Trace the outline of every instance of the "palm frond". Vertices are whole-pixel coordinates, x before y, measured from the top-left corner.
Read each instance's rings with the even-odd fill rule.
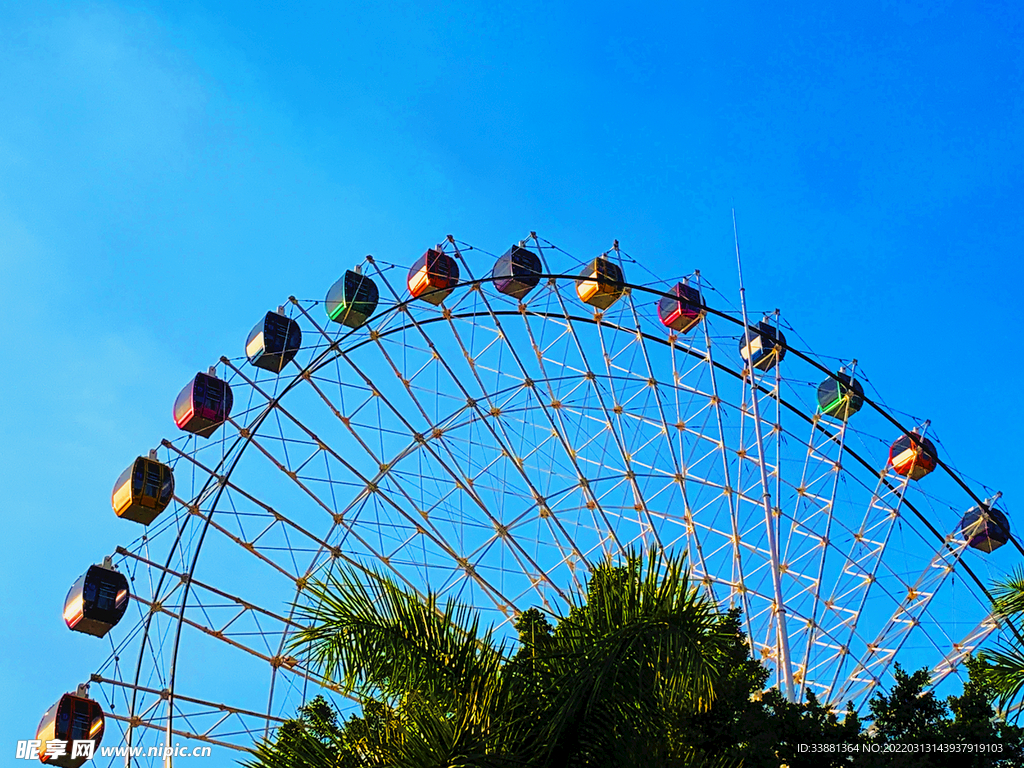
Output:
[[[495,646],[490,630],[481,633],[478,616],[469,608],[450,602],[440,607],[432,593],[423,598],[405,591],[388,578],[378,575],[367,583],[353,570],[343,569],[322,581],[311,581],[306,590],[310,600],[296,605],[298,617],[307,625],[290,639],[291,650],[305,653],[312,668],[349,691],[365,693],[379,690],[392,699],[414,690],[441,700],[451,700],[454,691],[462,691],[475,681],[496,676],[505,656],[504,646]]]
[[[651,551],[645,561],[629,555],[624,566],[611,567],[609,563],[597,569],[588,586],[586,603],[577,603],[557,628],[557,650],[547,658],[553,672],[553,704],[546,733],[551,744],[582,739],[579,723],[589,723],[586,738],[621,737],[626,728],[644,729],[655,739],[666,713],[684,705],[696,710],[708,708],[714,696],[714,682],[722,672],[730,635],[726,624],[714,605],[691,587],[682,556],[672,557]]]
[[[979,653],[979,657],[985,664],[985,678],[996,692],[996,702],[999,707],[1004,709],[1019,696],[1024,688],[1024,649],[1014,645],[1001,644],[993,648],[987,649]]]
[[[995,582],[990,589],[993,599],[994,610],[999,615],[1005,617],[1012,617],[1024,613],[1024,568],[1018,566],[1011,572],[1010,576],[1003,580]]]

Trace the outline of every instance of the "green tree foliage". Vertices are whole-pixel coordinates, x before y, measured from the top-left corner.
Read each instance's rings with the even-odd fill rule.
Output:
[[[945,735],[950,743],[969,744],[996,744],[1001,750],[995,753],[966,754],[960,764],[968,768],[1007,768],[1024,765],[1024,729],[1008,723],[997,715],[994,705],[998,697],[998,691],[991,680],[987,663],[981,658],[971,658],[966,661],[970,676],[960,696],[951,696],[947,701],[954,718],[947,726]]]
[[[775,689],[763,690],[770,673],[760,662],[752,657],[747,639],[741,630],[739,610],[731,610],[725,619],[729,640],[725,673],[716,684],[714,701],[706,711],[680,711],[674,736],[679,742],[693,745],[696,753],[708,757],[723,755],[747,768],[778,768],[781,764],[794,768],[830,768],[849,764],[841,751],[810,754],[799,752],[799,744],[843,744],[857,741],[860,728],[859,720],[851,708],[842,722],[808,690],[804,703],[790,703]]]
[[[1003,643],[980,654],[987,667],[986,676],[997,695],[997,703],[1003,708],[1019,702],[1024,685],[1024,638],[1016,631],[1014,641]],[[1024,571],[1018,568],[1005,580],[995,583],[991,590],[994,606],[994,612],[1008,620],[1008,626],[1013,627],[1019,625],[1019,620],[1024,614]]]
[[[401,589],[387,578],[346,571],[310,587],[313,600],[302,610],[307,628],[298,634],[292,647],[326,678],[363,701],[362,712],[342,722],[333,706],[318,696],[258,748],[253,768],[367,768],[381,766],[416,768],[681,768],[685,766],[744,766],[748,768],[875,768],[881,766],[1000,768],[1024,764],[1022,730],[997,720],[992,704],[999,691],[988,661],[968,660],[970,676],[961,695],[941,701],[929,690],[926,670],[909,674],[896,664],[894,685],[869,701],[871,726],[867,731],[850,705],[842,719],[807,690],[803,703],[790,703],[775,689],[764,690],[770,673],[751,653],[737,610],[722,614],[690,584],[681,559],[652,554],[599,565],[566,616],[554,621],[535,608],[516,617],[518,643],[514,653],[481,628],[475,612]],[[1002,751],[968,752],[936,751],[936,745],[993,744]]]
[[[950,696],[944,703],[926,688],[930,681],[927,669],[908,674],[899,664],[895,664],[895,683],[888,694],[878,693],[870,700],[869,707],[874,722],[863,741],[875,751],[863,751],[853,764],[858,768],[893,766],[897,768],[943,768],[948,765],[969,768],[1007,768],[1024,764],[1024,734],[1021,729],[1001,721],[992,706],[997,693],[988,679],[986,663],[973,657],[967,661],[969,677],[960,696]],[[983,751],[977,751],[977,745],[987,745]]]
[[[542,689],[546,698],[538,739],[549,746],[543,757],[555,766],[618,766],[684,765],[693,751],[672,738],[674,723],[680,712],[703,711],[712,705],[716,683],[725,670],[731,633],[712,603],[691,587],[680,559],[665,559],[651,553],[645,561],[631,556],[623,566],[597,568],[588,583],[587,592],[552,629],[535,614],[519,621],[521,647],[513,662],[516,667],[528,658],[532,675],[527,686]]]
[[[311,603],[300,609],[308,626],[296,635],[293,646],[319,674],[372,704],[340,726],[315,701],[271,740],[259,746],[255,765],[267,768],[305,768],[309,766],[378,766],[503,768],[507,766],[698,766],[702,762],[691,746],[674,738],[679,713],[706,710],[712,703],[731,639],[730,628],[711,603],[691,586],[681,560],[653,553],[642,559],[631,555],[623,565],[602,564],[593,571],[584,595],[554,627],[535,609],[518,617],[519,649],[513,654],[479,626],[477,614],[463,607],[407,592],[385,577],[344,570],[324,582],[310,585]],[[705,764],[725,765],[718,757]]]

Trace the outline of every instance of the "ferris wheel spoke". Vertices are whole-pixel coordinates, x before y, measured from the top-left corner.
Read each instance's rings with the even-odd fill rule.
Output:
[[[593,491],[580,463],[578,453],[572,443],[562,410],[562,394],[554,389],[552,382],[559,380],[551,377],[546,368],[544,353],[539,345],[531,326],[530,315],[524,309],[522,313],[524,328],[536,357],[541,374],[541,382],[546,384],[549,400],[541,404],[542,410],[550,427],[558,437],[558,441],[571,468],[575,472],[580,493],[588,510],[595,514],[595,520],[599,519],[604,525],[605,535],[599,538],[602,549],[607,541],[612,542],[620,555],[624,555],[626,551],[615,529]],[[582,377],[576,381],[580,383],[586,372],[576,372]],[[551,291],[557,291],[557,285],[551,285]],[[571,325],[571,320],[566,319],[567,326]],[[535,391],[535,395],[540,399],[540,394]]]
[[[131,558],[151,569],[162,570],[172,577],[181,581],[189,580],[193,587],[198,587],[216,596],[230,601],[238,606],[241,610],[255,612],[297,629],[304,627],[286,617],[259,606],[255,602],[249,601],[201,581],[194,577],[190,579],[186,574],[167,568],[153,561],[131,552],[122,547],[117,547],[117,553],[125,557]],[[144,604],[152,605],[152,601],[144,601]]]
[[[545,401],[534,388],[534,393],[547,421],[562,447],[563,451],[577,478],[587,508],[605,524],[605,537],[599,537],[599,543],[609,540],[614,543],[620,554],[626,551],[615,529],[611,527],[606,513],[592,489],[580,461],[580,446],[570,435],[563,411],[563,400],[595,378],[585,361],[580,369],[567,364],[564,354],[560,360],[549,356],[549,351],[564,339],[573,338],[578,341],[573,325],[575,321],[588,322],[593,320],[575,317],[569,314],[559,292],[556,278],[549,278],[546,289],[537,292],[528,304],[520,303],[519,310],[527,340],[535,355],[542,380],[547,386],[549,400]],[[559,335],[545,346],[543,338],[536,335],[530,321],[530,316],[551,321],[560,328]],[[557,365],[570,373],[568,378],[576,380],[574,386],[567,392],[556,392],[551,383],[565,377],[553,377],[547,370],[548,365]],[[541,297],[546,297],[550,304],[552,295],[556,298],[559,311],[554,312],[539,306]],[[516,353],[515,357],[524,375],[528,375],[521,359]],[[603,423],[611,426],[607,417]]]
[[[455,487],[466,493],[480,506],[482,502],[477,495],[472,492],[471,479],[466,472],[459,473],[452,471],[449,465],[459,466],[458,458],[441,439],[444,431],[435,426],[433,432],[434,441],[429,441],[409,424],[390,400],[379,388],[375,386],[370,378],[342,352],[341,356],[365,382],[370,391],[386,405],[390,410],[405,426],[410,436],[414,438],[416,443],[403,451],[388,464],[380,463],[382,469],[380,478],[403,456],[416,449],[426,449],[437,462],[438,466],[444,467],[452,479]],[[427,412],[418,402],[409,379],[404,378],[383,347],[379,338],[371,331],[372,340],[376,342],[393,369],[403,381],[410,396],[416,403],[425,420],[430,418]],[[355,432],[350,423],[331,403],[322,390],[316,387],[317,392],[323,402],[329,406],[336,417],[345,421],[349,430]],[[433,442],[439,443],[448,454],[448,461],[441,460],[433,446]],[[398,485],[398,473],[390,472],[388,476],[390,483]],[[485,590],[501,595],[501,590],[493,585],[489,585]],[[419,507],[408,493],[402,492],[411,506]],[[456,548],[448,543],[447,548],[451,553],[455,553]],[[483,583],[483,577],[478,573],[474,581]],[[373,455],[365,441],[360,441],[361,445]],[[492,515],[492,523],[497,527],[501,525]],[[514,610],[513,605],[506,599],[505,606]],[[434,528],[435,534],[443,540],[443,535]],[[481,507],[487,515],[485,504]],[[471,482],[464,482],[463,475]],[[458,563],[458,555],[452,554]],[[305,377],[312,382],[311,376]],[[460,562],[459,567],[465,568]],[[427,338],[428,345],[432,344]],[[417,325],[414,320],[412,325]]]
[[[841,462],[845,446],[847,422],[842,419],[834,432],[822,426],[822,418],[816,415],[812,422],[800,481],[793,500],[794,511],[783,562],[797,565],[802,558],[811,561],[812,588],[807,594],[809,606],[809,623],[804,631],[802,659],[796,659],[795,681],[803,685],[806,681],[821,609],[822,589],[839,485]]]
[[[989,637],[999,629],[1002,620],[990,612],[984,619],[959,641],[954,643],[939,662],[931,669],[931,684],[933,688],[954,672],[962,661],[971,654]]]
[[[525,463],[512,449],[512,440],[503,421],[499,423],[505,448],[513,458],[513,463],[536,502],[540,516],[557,529],[554,533],[561,536],[569,545],[569,552],[563,552],[562,561],[569,565],[570,575],[577,587],[581,588],[572,559],[573,555],[589,569],[590,565],[580,546],[565,527],[560,518],[546,503],[545,497],[524,468]],[[478,295],[494,325],[499,339],[503,342],[501,349],[508,352],[519,372],[516,381],[533,396],[538,407],[544,415],[570,460],[576,462],[566,443],[564,433],[560,431],[549,409],[549,404],[540,396],[533,379],[517,349],[502,325],[499,314],[495,311],[487,294],[479,289]],[[455,254],[462,262],[471,276],[471,270],[456,243],[450,238],[455,246]],[[544,381],[548,381],[543,364],[543,355],[538,353],[541,375]],[[517,306],[519,314],[525,319],[526,305],[519,301]],[[539,252],[543,255],[543,249],[536,237],[535,233],[531,233]],[[473,370],[482,390],[486,390],[474,365]],[[534,341],[533,347],[536,352],[538,348]],[[467,347],[459,341],[464,351]],[[575,475],[580,476],[579,466]],[[454,323],[449,319],[454,331]],[[501,368],[500,361],[496,368]]]
[[[802,670],[816,669],[823,664],[830,664],[847,653],[850,641],[854,638],[866,646],[870,643],[856,631],[847,639],[839,639],[842,632],[849,629],[849,622],[845,621],[833,626],[823,625],[817,616],[821,611],[818,607],[822,577],[820,559],[818,572],[810,582],[813,587],[812,620],[806,632],[807,651],[804,662],[800,665]],[[901,575],[883,561],[879,563],[873,583],[895,607],[900,604],[900,593],[905,595],[909,589]],[[859,588],[855,584],[848,592],[831,598],[821,607],[845,614],[849,620],[856,616],[854,607],[843,607],[846,598],[855,598]],[[825,550],[836,568],[858,568],[859,564],[841,550],[831,547]],[[856,531],[848,527],[840,520],[827,517],[826,524],[840,529],[839,534],[830,538],[844,537],[855,538]],[[811,658],[811,648],[815,643],[833,654],[814,667]],[[789,594],[799,598],[806,590]],[[792,520],[793,527],[801,525],[803,521]],[[807,535],[814,540],[816,535]],[[803,578],[811,579],[809,574]]]
[[[311,488],[294,476],[254,439],[254,445],[259,449],[283,472],[287,475],[325,511],[331,515],[336,525],[345,526],[346,534],[357,540],[364,549],[398,576],[403,582],[410,584],[408,577],[395,567],[393,559],[356,532],[358,517],[347,518],[347,513],[371,496],[379,497],[399,513],[419,536],[426,536],[453,560],[459,563],[459,555],[444,539],[439,532],[427,530],[424,526],[426,519],[421,523],[406,513],[376,481],[364,480],[367,490],[361,494],[346,508],[340,512],[318,496]],[[327,548],[332,555],[341,551],[338,544]],[[488,584],[485,589],[490,589]]]
[[[612,416],[596,375],[572,319],[557,284],[553,288],[553,292],[566,319],[573,345],[580,358],[584,370],[583,377],[587,381],[600,408],[602,430],[606,429],[610,433],[614,447],[615,458],[620,467],[616,467],[628,481],[633,495],[636,511],[641,514],[647,514],[647,527],[639,526],[644,540],[650,534],[660,549],[661,542],[656,529],[647,512],[648,508],[641,490],[636,481],[630,453],[626,448],[621,429],[616,429]],[[606,343],[604,338],[602,321],[603,313],[595,312],[593,323],[596,327],[607,374],[606,379],[611,388],[615,402],[614,410],[620,411],[622,407],[618,398],[614,393],[614,382],[609,361]],[[599,464],[607,467],[603,457]]]
[[[442,367],[471,410],[477,415],[476,422],[482,425],[500,452],[524,481],[533,499],[544,498],[530,479],[522,462],[515,461],[516,453],[503,426],[495,426],[500,423],[501,410],[494,401],[490,389],[480,380],[478,359],[483,353],[467,347],[458,331],[450,311],[446,308],[442,314],[461,353],[469,368],[469,378],[475,379],[488,409],[484,411],[479,398],[470,393],[463,384],[463,378],[455,373],[446,356],[436,354],[437,347],[413,312],[409,313],[414,325],[433,355],[437,365]],[[513,548],[516,559],[523,558],[529,563],[532,573],[542,576],[543,581],[564,601],[568,598],[557,584],[514,536],[505,536],[505,545]],[[496,530],[508,529],[487,507],[477,493],[470,493],[473,500],[482,510]],[[473,283],[461,301],[482,299],[488,314],[494,315],[487,299],[479,289],[479,283]],[[485,349],[493,347],[501,339],[508,340],[499,326]],[[385,356],[397,376],[405,383],[409,380],[385,352]],[[462,307],[462,314],[483,314],[477,307]],[[581,554],[580,548],[562,528],[563,536],[568,538],[572,549]],[[520,387],[529,380],[523,368],[524,380],[512,380]],[[397,297],[393,286],[382,276],[389,289]],[[541,601],[547,606],[547,597],[540,591]],[[448,458],[455,462],[455,457],[449,449]],[[462,259],[456,244],[455,249],[456,257]],[[460,478],[452,476],[458,483]],[[440,465],[448,467],[444,461]],[[411,389],[406,385],[414,399]]]
[[[566,455],[575,467],[575,473],[577,477],[584,477],[582,471],[575,461],[568,446],[565,430],[561,428],[549,411],[546,404],[537,391],[537,384],[546,382],[550,391],[551,382],[547,379],[541,379],[539,383],[528,377],[524,379],[522,386],[526,390],[530,390],[537,399],[554,433],[563,447]],[[586,564],[587,560],[582,548],[574,539],[559,519],[559,515],[547,502],[545,496],[535,487],[536,499],[541,519],[553,521],[560,534],[569,542],[573,555]],[[525,463],[513,452],[510,457],[516,465],[516,469],[522,473],[525,469]],[[575,580],[572,560],[563,555],[566,559]],[[553,395],[554,411],[561,405]],[[532,485],[532,481],[528,481],[528,485]]]
[[[867,645],[867,655],[861,658],[839,692],[840,700],[850,695],[856,685],[863,690],[877,684],[907,640],[912,629],[919,624],[921,618],[938,591],[951,575],[975,533],[984,527],[984,521],[979,518],[972,529],[962,531],[958,525],[938,549],[912,586],[907,589],[906,595],[872,642]]]
[[[237,751],[245,753],[252,753],[252,748],[228,741],[224,738],[214,738],[206,733],[184,730],[180,728],[170,728],[171,735]],[[106,718],[128,725],[130,729],[136,728],[149,729],[165,735],[169,733],[166,724],[160,720],[147,720],[134,716],[128,717],[111,712],[106,714]],[[262,731],[244,726],[243,730],[233,735],[244,735],[246,743],[253,743],[262,735]],[[161,751],[154,752],[154,756],[160,756],[163,748],[154,748]]]
[[[249,655],[267,664],[269,668],[281,669],[296,677],[314,683],[318,686],[329,689],[354,701],[358,700],[345,692],[340,686],[304,667],[296,657],[287,655],[270,655],[254,648],[249,644],[229,635],[225,630],[226,626],[216,629],[186,616],[179,607],[175,610],[171,607],[137,597],[136,599],[153,611],[164,614],[172,620],[187,626]],[[259,631],[258,635],[265,638],[272,635],[276,636],[276,632]],[[179,699],[182,695],[175,691],[173,699]]]
[[[493,421],[485,421],[494,439],[505,453],[515,456],[512,440],[504,421],[498,418],[505,409],[494,402],[479,374],[479,361],[484,352],[470,351],[450,316],[448,320],[453,335],[470,366],[472,375],[489,404]],[[493,309],[490,301],[477,282],[471,290],[474,299],[480,301],[495,325],[497,339],[504,343],[498,348],[510,351],[522,377],[513,379],[520,388],[530,380],[528,371],[514,346],[510,341]],[[549,520],[554,516],[554,523],[568,543],[572,552],[586,565],[586,559],[580,547],[567,532],[561,522],[558,515],[551,515],[550,508],[546,516]],[[543,498],[538,488],[525,470],[525,464],[521,461],[512,461],[533,498],[539,500]],[[468,274],[472,274],[456,244],[455,253],[465,266]],[[537,402],[543,410],[547,408],[546,404],[538,398]],[[495,340],[487,344],[485,351],[495,346]],[[499,360],[492,370],[497,370],[502,367]],[[558,589],[559,596],[565,601],[567,597]],[[563,553],[561,561],[567,561],[568,555]],[[536,394],[535,387],[526,387]],[[571,571],[574,579],[575,572]]]
[[[182,694],[176,694],[175,698],[182,702],[206,708],[212,711],[217,711],[229,715],[241,715],[262,720],[270,720],[280,723],[284,723],[285,719],[223,703],[218,703]],[[108,686],[120,689],[130,689],[158,696],[165,696],[167,691],[163,689],[156,689],[134,685],[118,679],[106,678],[101,675],[93,674],[90,678],[90,682],[103,686]]]
[[[616,339],[606,340],[603,323],[599,320],[596,325],[606,372],[606,379],[613,396],[612,418],[608,411],[608,407],[602,398],[604,412],[622,458],[626,478],[629,483],[633,498],[635,512],[644,516],[646,526],[640,525],[645,545],[648,533],[659,550],[664,550],[664,543],[652,516],[646,492],[637,481],[636,467],[640,465],[636,458],[649,446],[656,441],[661,448],[662,442],[656,438],[661,434],[667,435],[667,427],[657,387],[658,383],[651,368],[643,336],[638,334],[628,336],[628,343],[613,356],[611,341],[617,340],[617,332],[612,332]],[[631,381],[629,377],[618,374],[612,363],[629,348],[643,359],[649,375]],[[630,433],[624,422],[634,410],[646,413],[646,409],[637,406],[636,402],[642,395],[644,404],[649,402],[652,396],[657,404],[661,424],[648,419],[636,417],[633,421],[633,430],[637,443],[644,438],[644,426],[652,432],[643,444],[630,444],[628,437]],[[639,328],[639,322],[630,292],[624,297]],[[637,390],[631,396],[628,391],[630,384]],[[678,464],[673,456],[673,468],[678,469]],[[620,390],[616,393],[616,383],[620,384]]]
[[[336,528],[341,527],[365,549],[386,565],[408,588],[419,594],[418,588],[406,575],[388,564],[388,559],[358,534],[346,520],[344,513],[334,513],[332,525],[323,539],[319,537],[232,482],[229,477],[221,477],[218,482],[242,495],[249,501],[263,509],[271,519],[288,526],[318,546],[310,565],[304,570],[296,569],[297,576],[283,568],[275,561],[258,551],[254,541],[242,539],[214,520],[209,523],[217,531],[250,554],[257,557],[295,583],[297,594],[301,593],[307,581],[315,571],[324,553],[329,553],[331,560],[340,560],[357,569],[371,574],[362,563],[346,554],[340,546],[327,544]],[[319,506],[326,507],[325,503],[309,490]],[[194,457],[183,453],[184,458],[194,462]],[[205,471],[210,471],[204,465],[198,464]]]
[[[515,536],[509,535],[507,527],[488,506],[474,487],[474,481],[483,474],[483,470],[474,478],[454,450],[448,438],[425,442],[421,445],[450,476],[456,489],[465,494],[487,519],[490,524],[501,536],[504,546],[508,547],[515,558],[528,564],[532,573],[540,575],[562,600],[567,599],[565,594],[526,550]],[[488,402],[488,410],[483,410],[480,401],[469,392],[443,356],[437,356],[437,363],[444,369],[455,386],[465,399],[471,424],[479,424],[487,431],[499,450],[495,453],[495,457],[503,457],[519,470],[522,477],[527,477],[515,461],[510,461],[515,454],[512,448],[493,425],[499,419],[501,411],[480,380],[473,361],[473,355],[464,345],[449,317],[449,322],[455,339],[481,389],[482,395]],[[381,350],[394,372],[404,383],[409,382],[381,344]],[[435,345],[414,317],[413,323],[431,350],[435,349]],[[421,412],[426,416],[426,411],[419,403],[411,387],[406,384],[409,395],[417,404]],[[435,443],[445,451],[445,457],[439,456],[434,447]],[[541,591],[540,598],[547,605],[547,598]],[[446,430],[449,435],[457,431]]]
[[[746,592],[741,586],[746,584],[745,578],[738,516],[737,501],[732,490],[733,483],[729,457],[726,450],[726,440],[725,417],[722,398],[720,398],[717,373],[708,321],[702,323],[705,338],[706,364],[711,387],[710,410],[714,415],[717,438],[711,438],[716,442],[717,448],[716,453],[720,456],[724,499],[728,515],[729,531],[723,531],[712,525],[729,543],[732,553],[730,568],[732,576],[731,581],[735,586],[729,592],[730,603],[739,602],[749,642],[753,642],[754,633],[750,615],[750,603]],[[676,345],[673,345],[673,367],[677,370],[675,363]],[[720,498],[716,508],[720,507]]]
[[[159,689],[149,688],[136,682],[130,683],[123,679],[112,679],[94,675],[92,680],[108,683],[120,687],[129,712],[135,714],[123,720],[128,726],[125,737],[128,744],[132,744],[132,731],[136,728],[143,728],[155,723],[158,730],[167,732],[168,715],[150,715],[168,702],[178,711],[175,699],[180,696],[186,700],[206,705],[210,703],[184,694],[177,693],[171,694],[165,681],[161,677]],[[157,604],[136,595],[134,601],[157,609],[149,612],[166,620],[168,629],[178,624],[182,617],[165,604]],[[208,740],[220,723],[216,723],[204,732],[172,729],[172,733],[190,738],[198,738]],[[160,654],[154,657],[153,670],[160,670]],[[245,729],[245,743],[251,743],[252,729]],[[149,631],[144,638],[144,642],[151,641],[155,633]],[[111,713],[115,710],[114,697],[110,696]],[[241,644],[231,642],[230,638],[218,638],[236,646]],[[226,706],[221,709],[236,711],[237,707]],[[143,698],[141,702],[136,700],[141,691]],[[131,696],[130,702],[127,695],[130,690]],[[184,623],[189,623],[189,619],[184,619]],[[151,699],[147,705],[147,696]]]
[[[337,547],[326,543],[337,526],[346,527],[344,513],[332,512],[333,523],[325,538],[321,538],[244,489],[227,476],[217,476],[218,483],[242,496],[248,501],[262,509],[266,519],[286,525],[318,545],[320,551],[332,552],[332,556],[362,570],[366,569],[359,562],[347,556]],[[265,560],[273,567],[292,580],[299,578],[279,566],[276,562],[268,560],[255,550],[255,539],[247,539],[236,535],[212,519],[210,524],[217,530],[247,551]],[[332,508],[310,489],[304,486],[300,486],[323,510]],[[212,471],[199,462],[191,455],[182,453],[182,457],[194,463],[203,470],[213,475]],[[257,442],[257,450],[266,450],[261,447]],[[268,460],[276,461],[272,456],[268,455]],[[167,446],[173,450],[179,450],[171,445]],[[364,546],[369,546],[363,541],[359,542]],[[283,465],[278,464],[278,469],[282,469]]]
[[[433,504],[416,503],[407,491],[401,492],[411,505],[421,509],[426,521],[440,519],[433,512],[453,494],[467,497],[484,514],[493,530],[500,532],[505,527],[496,515],[492,513],[475,488],[476,483],[487,470],[486,465],[476,474],[464,466],[463,460],[454,450],[451,435],[458,431],[452,420],[463,409],[459,410],[440,423],[448,426],[435,426],[428,437],[416,432],[412,425],[404,422],[414,441],[398,452],[394,458],[382,465],[381,481],[386,470],[388,482],[399,488],[406,484],[402,482],[401,460],[418,451],[426,453],[438,467],[442,467],[450,480],[449,490]],[[530,559],[519,543],[508,536],[515,557]],[[379,396],[391,410],[397,414],[398,410],[385,395]],[[440,539],[445,539],[444,534],[431,522],[430,527]],[[534,563],[530,563],[537,573],[542,570]],[[514,604],[509,600],[506,605],[514,611]],[[454,553],[458,548],[452,544],[447,544]],[[499,595],[502,590],[492,587]],[[467,404],[474,414],[479,414]]]
[[[416,520],[384,490],[382,482],[386,475],[390,483],[396,485],[410,506],[417,507],[413,498],[396,484],[390,474],[388,465],[382,464],[378,474],[373,480],[361,473],[354,465],[343,458],[278,401],[272,401],[273,408],[281,413],[296,427],[307,435],[321,451],[330,456],[344,468],[346,472],[358,479],[365,489],[361,496],[378,495],[416,530],[420,531],[451,558],[463,570],[469,572],[474,582],[479,585],[504,614],[515,608],[498,587],[490,583],[474,568],[468,569],[465,560],[427,518]],[[288,469],[253,438],[253,443],[281,470],[286,474],[308,494],[318,501],[325,510],[333,516],[336,511],[317,497],[297,476],[293,471]],[[386,396],[345,356],[341,356],[361,375],[380,400],[384,401],[393,412],[398,413]],[[243,373],[235,368],[237,374],[257,390],[263,392]],[[411,425],[405,424],[412,431]]]
[[[842,609],[847,613],[846,618],[838,621],[838,626],[845,628],[847,640],[840,649],[845,657],[856,632],[860,616],[872,587],[876,582],[882,554],[885,550],[902,506],[910,478],[905,476],[898,482],[891,482],[888,478],[888,472],[882,472],[860,527],[853,536],[852,548],[835,587],[825,604],[825,608],[837,612],[838,603],[851,607]],[[837,664],[829,689],[830,699],[834,692],[845,664]]]

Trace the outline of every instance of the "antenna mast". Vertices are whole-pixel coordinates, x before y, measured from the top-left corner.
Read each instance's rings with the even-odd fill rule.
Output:
[[[777,539],[764,453],[763,433],[753,366],[753,355],[747,354],[746,371],[749,377],[761,482],[763,491],[762,500],[770,559],[777,626],[777,664],[781,685],[788,701],[794,701],[793,680],[785,608],[783,597]],[[732,215],[739,284],[740,303],[745,340],[750,329],[748,321],[735,210],[733,207]]]

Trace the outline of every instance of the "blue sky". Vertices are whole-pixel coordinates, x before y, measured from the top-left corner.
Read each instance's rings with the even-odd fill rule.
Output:
[[[286,10],[238,3],[8,3],[0,11],[0,279],[11,362],[0,386],[4,403],[2,495],[7,525],[2,572],[4,745],[32,735],[39,715],[98,659],[68,639],[59,611],[67,587],[92,561],[129,537],[108,506],[110,486],[129,460],[174,432],[169,407],[187,377],[237,349],[258,315],[289,297],[320,298],[342,270],[368,252],[404,264],[448,233],[495,252],[532,229],[575,255],[606,250],[613,238],[657,273],[700,270],[721,291],[736,289],[730,209],[736,207],[749,301],[757,309],[780,307],[810,347],[823,354],[858,358],[890,406],[932,420],[955,466],[1004,492],[1008,511],[1021,508],[1016,449],[1021,426],[1013,395],[1024,373],[1019,352],[1024,208],[1024,20],[1016,4],[863,4],[836,9],[809,2],[769,10],[754,4],[519,4],[502,10],[484,2],[296,5]]]

